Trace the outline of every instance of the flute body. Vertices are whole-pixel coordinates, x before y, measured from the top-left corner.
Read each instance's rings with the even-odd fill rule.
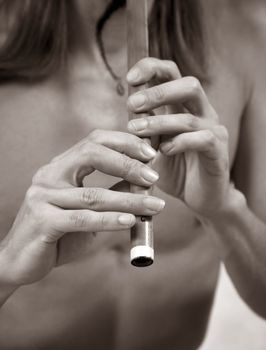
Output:
[[[128,70],[141,59],[149,55],[148,30],[148,17],[147,0],[127,0],[127,31],[128,49],[127,53],[128,57]],[[152,265],[154,258],[153,224],[152,217],[146,216],[138,216],[136,219],[136,225],[131,230],[131,250],[130,254],[131,264],[139,267]],[[146,188],[134,185],[131,185],[131,193],[151,194],[151,188]],[[140,118],[149,115],[145,113],[135,115],[129,111],[129,120],[136,118]],[[129,94],[139,91],[146,87],[142,85],[143,86],[133,87],[129,86]],[[146,143],[151,140],[145,139]]]

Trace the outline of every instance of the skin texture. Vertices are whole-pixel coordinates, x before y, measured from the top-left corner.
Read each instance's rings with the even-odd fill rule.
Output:
[[[196,349],[203,338],[214,294],[221,256],[227,263],[228,245],[209,232],[212,225],[218,233],[222,224],[214,218],[218,207],[222,213],[232,191],[228,179],[229,169],[233,167],[234,180],[245,195],[252,210],[263,220],[263,190],[264,180],[259,177],[263,172],[260,152],[264,149],[263,136],[257,137],[263,128],[265,104],[261,102],[264,90],[262,41],[265,30],[255,19],[244,1],[233,7],[224,1],[219,1],[214,8],[206,1],[206,6],[212,51],[210,70],[212,81],[202,89],[194,79],[180,79],[177,66],[156,60],[142,61],[137,67],[142,71],[141,80],[150,80],[151,72],[162,73],[163,69],[171,79],[164,84],[166,100],[159,101],[176,122],[170,126],[157,123],[164,110],[151,120],[153,127],[141,133],[146,135],[160,133],[163,125],[166,137],[160,147],[162,152],[171,138],[174,142],[170,150],[175,154],[156,155],[153,167],[161,174],[153,194],[166,202],[165,209],[155,218],[156,260],[154,265],[146,270],[130,267],[128,259],[129,245],[128,230],[118,231],[118,221],[84,219],[79,216],[70,221],[64,216],[58,222],[59,214],[54,217],[54,205],[65,208],[80,208],[80,198],[91,198],[91,193],[75,187],[85,175],[89,175],[84,182],[86,186],[109,189],[118,180],[91,170],[95,168],[110,175],[122,177],[131,182],[143,184],[140,161],[147,160],[138,144],[136,125],[127,125],[127,100],[116,95],[114,85],[96,51],[90,50],[75,56],[71,71],[34,85],[3,84],[0,93],[1,132],[0,136],[2,165],[0,220],[3,239],[17,215],[16,223],[8,237],[17,237],[17,245],[24,224],[24,236],[40,248],[39,254],[45,254],[44,265],[29,264],[36,270],[29,273],[28,267],[22,272],[18,255],[14,253],[14,259],[3,259],[9,268],[5,274],[1,271],[12,291],[15,282],[27,284],[45,277],[41,281],[19,288],[7,301],[0,311],[0,348],[25,349],[129,349]],[[196,164],[202,164],[213,173],[203,175],[204,180],[196,190],[182,182],[184,159],[177,153],[183,150],[179,137],[194,131],[201,133],[205,130],[204,142],[196,143],[202,154],[200,159],[189,153],[184,161],[192,165],[191,177],[195,178]],[[103,201],[83,201],[82,205],[87,209],[126,212],[133,214],[149,210],[140,198],[124,202],[123,195],[100,191]],[[116,44],[122,41],[121,30],[113,33],[109,45],[110,58],[116,70],[126,72],[121,55],[124,49]],[[196,201],[193,193],[198,193],[205,181],[209,183],[214,175],[220,177],[211,183],[215,196],[208,195],[208,202]],[[176,107],[180,83],[190,102],[183,111]],[[24,263],[26,252],[7,243],[13,240],[5,238],[3,246],[20,253]],[[120,173],[127,156],[136,159],[127,173]],[[101,231],[96,236],[83,232],[66,234],[56,247],[55,241],[67,231]],[[145,108],[153,108],[158,101],[158,93],[148,90],[150,106]],[[49,217],[49,229],[34,218],[32,230],[30,218]],[[167,169],[179,169],[178,183],[171,178]],[[109,25],[110,32],[123,17],[118,14]],[[85,167],[78,155],[81,151],[89,160]],[[56,268],[44,277],[56,262],[69,263]],[[128,108],[136,109],[132,97],[128,102]],[[255,7],[258,11],[266,10],[259,2]],[[224,162],[211,161],[218,155]],[[188,151],[193,151],[196,144],[192,142]],[[247,161],[254,158],[252,170]],[[134,216],[130,216],[129,226],[134,223]],[[176,113],[184,113],[178,120]],[[111,207],[107,199],[113,198]],[[213,30],[213,22],[219,30]],[[100,193],[94,190],[94,198]],[[248,137],[250,142],[241,142]],[[119,135],[111,130],[123,132]],[[111,228],[116,232],[105,232]],[[208,226],[202,218],[208,219]],[[131,135],[122,136],[130,131]],[[235,276],[239,276],[237,267]]]

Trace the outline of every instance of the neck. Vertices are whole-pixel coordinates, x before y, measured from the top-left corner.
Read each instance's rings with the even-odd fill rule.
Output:
[[[77,63],[73,66],[76,66],[78,75],[86,75],[86,70],[92,72],[92,65],[94,71],[106,70],[105,66],[101,57],[98,44],[96,38],[96,29],[98,21],[105,9],[105,6],[101,8],[101,12],[99,9],[89,11],[90,4],[85,8],[84,2],[80,1],[78,4],[75,19],[73,22],[73,41],[75,44],[75,49],[73,50],[72,59]],[[103,42],[105,51],[108,61],[114,70],[115,72],[124,73],[126,65],[126,54],[125,50],[126,44],[126,18],[124,9],[120,9],[113,13],[109,20],[105,24],[102,34]]]

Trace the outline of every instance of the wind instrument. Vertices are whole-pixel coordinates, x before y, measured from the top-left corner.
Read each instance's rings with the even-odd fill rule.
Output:
[[[135,65],[139,60],[149,55],[148,28],[148,11],[147,0],[127,0],[127,45],[128,69]],[[137,216],[136,225],[131,230],[131,249],[130,254],[131,264],[138,267],[148,266],[152,264],[154,260],[153,223],[151,216]],[[132,184],[130,189],[132,193],[136,193],[148,195],[150,194],[152,189],[133,185]],[[129,120],[144,117],[150,115],[146,113],[136,114],[129,112]],[[141,86],[133,87],[129,86],[129,94],[131,94],[144,89],[147,86],[143,85]],[[145,141],[150,143],[150,139],[145,139]]]

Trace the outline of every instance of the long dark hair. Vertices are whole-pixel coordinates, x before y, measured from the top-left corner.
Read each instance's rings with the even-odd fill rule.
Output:
[[[72,35],[74,31],[73,24],[73,16],[78,16],[75,6],[75,0],[1,0],[0,5],[0,18],[5,18],[9,20],[9,28],[0,49],[0,80],[17,79],[30,80],[42,78],[48,76],[67,62],[67,57],[75,45]],[[205,42],[205,33],[203,23],[203,12],[199,1],[191,0],[155,0],[149,19],[150,43],[150,54],[154,56],[175,61],[179,67],[183,75],[193,75],[204,81],[207,77],[206,62],[207,53]],[[104,25],[114,11],[125,5],[126,0],[110,0],[109,6],[97,24],[96,35],[100,38]]]

